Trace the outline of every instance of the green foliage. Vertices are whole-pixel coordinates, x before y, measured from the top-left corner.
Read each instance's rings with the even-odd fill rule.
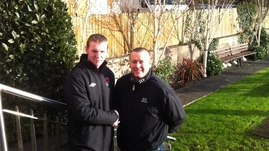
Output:
[[[210,44],[209,46],[207,62],[207,75],[209,76],[220,75],[222,73],[222,69],[223,67],[222,62],[219,58],[218,56],[211,54],[210,53],[211,50],[216,50],[219,43],[219,39],[214,38]]]
[[[0,42],[0,79],[1,83],[39,95],[60,101],[63,101],[62,86],[66,76],[78,58],[76,54],[76,42],[72,27],[71,18],[68,13],[66,4],[65,4],[59,0],[37,0],[39,1],[27,0],[22,1],[18,0],[13,1],[5,0],[0,1]],[[5,105],[9,108],[14,109],[15,104],[19,106],[21,112],[29,112],[29,108],[35,109],[34,110],[35,115],[40,116],[46,109],[46,107],[40,107],[36,108],[37,104],[18,98],[14,98],[10,97],[8,101],[5,101]],[[58,114],[66,114],[54,109],[49,111],[54,118]]]
[[[257,58],[260,59],[264,58],[267,55],[269,47],[269,33],[268,35],[265,29],[266,28],[262,28],[260,38],[260,45],[256,42],[258,41],[254,41],[251,45],[251,49],[252,51],[256,51],[257,53]]]
[[[212,39],[211,43],[209,45],[208,51],[215,50],[217,49],[219,43],[219,39],[217,38],[213,38],[215,39]]]
[[[188,83],[193,82],[199,80],[203,78],[203,65],[200,63],[196,61],[194,61],[190,59],[182,59],[184,60],[176,65],[170,60],[172,60],[170,56],[166,56],[164,59],[159,62],[157,66],[153,68],[153,72],[162,79],[169,84],[175,89],[176,89],[185,85]]]
[[[252,50],[257,52],[256,56],[257,56],[258,59],[261,59],[265,57],[267,53],[266,54],[266,49],[264,47],[260,46],[256,46],[252,47]]]
[[[181,46],[185,44],[181,41],[179,41],[179,45]]]
[[[254,35],[253,29],[255,24],[256,18],[258,12],[258,8],[256,4],[253,2],[248,2],[244,1],[240,3],[237,6],[238,20],[239,26],[242,31],[240,34],[239,43],[242,43],[249,42],[249,41]]]
[[[200,41],[200,40],[194,39],[192,39],[191,42],[192,43],[201,51],[202,51],[204,47],[203,46],[203,45]],[[201,41],[204,41],[204,38],[202,38],[201,37]]]
[[[209,53],[208,55],[207,66],[207,75],[210,76],[220,75],[222,72],[223,67],[222,62],[219,58],[218,56],[214,55]]]
[[[196,16],[194,17],[196,17],[194,25],[192,29],[191,30],[192,35],[191,42],[192,43],[194,43],[197,48],[201,51],[204,51],[206,49],[205,44],[206,39],[205,35],[207,28],[206,30],[206,26],[207,22],[205,18],[207,14],[207,10],[205,9],[201,9],[200,11],[196,12]],[[198,26],[198,27],[195,26],[199,25]],[[193,31],[194,29],[194,33]]]
[[[193,30],[193,26],[194,26],[192,22],[192,18],[194,14],[194,11],[192,10],[188,11],[187,10],[186,15],[185,25],[184,28],[185,28],[184,31],[185,38],[189,41],[191,40],[193,36],[192,32]]]
[[[206,10],[200,9],[202,10],[197,11],[194,9],[190,9],[190,10],[186,12],[186,16],[184,30],[185,39],[189,42],[186,43],[193,43],[199,50],[203,51],[205,47],[204,48],[204,43],[205,39],[204,34],[206,30],[206,20],[204,19],[206,14]],[[196,19],[193,21],[194,16]],[[197,27],[195,26],[200,25]]]
[[[203,69],[203,65],[197,61],[194,61],[190,59],[183,59],[183,61],[179,63],[178,63],[176,72],[175,73],[175,77],[177,78],[175,82],[173,83],[174,87],[179,84],[183,86],[188,83],[192,82],[197,81],[203,78],[203,73],[204,75]]]
[[[260,41],[260,46],[266,49],[267,50],[269,50],[269,34],[267,33],[265,28],[262,28],[261,32]]]
[[[174,78],[174,73],[176,69],[176,65],[172,62],[172,58],[170,56],[166,56],[165,58],[158,63],[156,67],[153,68],[153,72],[167,83],[170,84],[173,82]]]

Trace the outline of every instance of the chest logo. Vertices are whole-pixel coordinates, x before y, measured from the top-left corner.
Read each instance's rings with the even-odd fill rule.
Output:
[[[88,86],[93,87],[97,86],[96,85],[96,83],[92,83]]]
[[[109,87],[109,84],[110,80],[107,76],[105,79],[105,81],[107,86]]]
[[[142,98],[141,101],[143,103],[147,103],[147,98]]]
[[[140,79],[139,80],[139,84],[143,83],[145,80],[144,78]]]

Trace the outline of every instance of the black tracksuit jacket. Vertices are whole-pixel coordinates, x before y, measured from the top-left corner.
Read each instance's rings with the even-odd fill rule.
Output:
[[[115,93],[115,98],[114,102],[119,112],[120,118],[120,122],[117,133],[117,139],[119,148],[123,151],[151,151],[157,149],[165,140],[168,134],[178,129],[183,122],[185,118],[185,112],[180,100],[175,92],[170,85],[169,85],[150,71],[144,78],[137,81],[135,81],[133,76],[130,74],[125,75],[118,80],[114,89]]]
[[[80,61],[72,70],[69,74],[66,80],[64,87],[64,93],[68,107],[68,130],[70,149],[72,151],[113,151],[113,129],[111,125],[118,119],[118,115],[113,111],[111,109],[110,89],[106,84],[104,75],[100,72],[103,70],[104,74],[113,82],[114,82],[114,75],[106,66],[106,61],[97,70],[96,66],[87,60],[87,54],[82,54]],[[113,88],[114,83],[111,83],[110,83]]]

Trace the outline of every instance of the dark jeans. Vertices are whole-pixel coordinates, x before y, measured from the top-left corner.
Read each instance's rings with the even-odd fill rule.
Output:
[[[156,151],[164,151],[164,144],[161,144]]]

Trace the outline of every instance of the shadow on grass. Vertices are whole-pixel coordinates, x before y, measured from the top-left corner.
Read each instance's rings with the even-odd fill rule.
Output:
[[[252,110],[246,110],[248,111],[240,110],[236,110],[220,109],[185,109],[186,114],[207,114],[222,115],[226,115],[243,116],[261,116],[268,117],[269,115],[269,111]]]
[[[242,95],[245,97],[256,97],[254,98],[261,97],[269,97],[269,72],[264,73],[264,72],[262,73],[256,73],[255,76],[248,77],[240,81],[239,82],[225,88],[220,91],[226,93],[238,92],[242,92]]]
[[[265,83],[265,84],[258,87],[252,89],[252,90],[245,94],[246,96],[255,97],[269,97],[269,80],[268,78],[268,83]]]

